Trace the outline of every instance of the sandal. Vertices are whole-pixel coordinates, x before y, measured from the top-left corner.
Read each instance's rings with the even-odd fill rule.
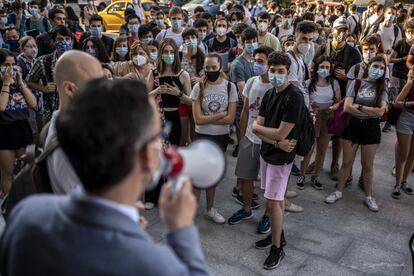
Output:
[[[401,190],[403,190],[406,194],[411,195],[413,195],[414,193],[412,188],[408,186],[407,182],[405,181],[401,183]]]
[[[399,186],[394,187],[394,189],[392,193],[392,197],[395,199],[400,199],[401,195],[401,185],[397,185]]]

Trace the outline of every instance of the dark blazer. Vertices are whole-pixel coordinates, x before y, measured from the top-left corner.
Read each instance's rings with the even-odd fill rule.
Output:
[[[61,276],[122,275],[208,275],[206,262],[202,253],[197,231],[194,226],[173,231],[167,234],[166,245],[156,244],[140,226],[129,217],[118,210],[96,202],[80,192],[65,196],[43,195],[29,197],[13,209],[0,242],[0,272],[2,276],[13,275],[57,275]]]

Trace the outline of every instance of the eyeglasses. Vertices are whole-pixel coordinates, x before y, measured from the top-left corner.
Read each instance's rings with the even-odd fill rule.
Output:
[[[135,147],[135,150],[138,151],[150,144],[159,139],[162,140],[167,140],[171,132],[172,128],[172,124],[170,121],[166,121],[159,132],[151,136],[147,139],[141,144],[137,144]]]

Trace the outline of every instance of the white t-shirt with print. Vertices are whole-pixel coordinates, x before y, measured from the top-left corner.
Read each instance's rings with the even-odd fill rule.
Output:
[[[167,29],[161,30],[161,32],[155,38],[160,44],[162,40],[166,38],[170,38],[174,40],[178,46],[182,45],[183,44],[182,31],[180,33],[176,33],[172,31],[172,28]]]
[[[202,111],[205,115],[209,115],[221,112],[228,111],[228,103],[234,103],[238,101],[238,98],[236,86],[231,82],[231,86],[230,93],[228,93],[228,81],[224,80],[219,84],[207,84],[205,88],[203,93],[203,97],[201,101],[201,107]],[[203,125],[195,125],[195,131],[200,134],[213,135],[224,135],[229,133],[230,129],[230,125],[207,124]],[[190,97],[193,101],[197,100],[199,96],[200,90],[200,83],[197,83],[193,88]]]
[[[393,24],[389,27],[385,27],[381,22],[378,29],[378,33],[381,37],[382,41],[383,50],[386,51],[392,50],[393,46],[397,42],[402,39],[402,35],[400,30],[398,27],[397,37],[395,37],[394,24]]]
[[[261,144],[261,139],[254,134],[252,130],[252,125],[254,121],[257,117],[259,113],[261,102],[264,96],[267,91],[273,88],[272,83],[264,83],[258,75],[249,79],[244,87],[242,94],[245,98],[246,96],[249,100],[249,107],[248,122],[245,135],[250,141],[256,144]]]

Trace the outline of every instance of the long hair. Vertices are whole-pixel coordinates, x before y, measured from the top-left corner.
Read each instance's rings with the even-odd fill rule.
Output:
[[[363,77],[364,79],[368,77],[368,72],[371,65],[375,62],[381,62],[385,65],[384,72],[383,76],[380,78],[376,80],[376,85],[375,104],[378,107],[382,106],[381,105],[382,97],[386,87],[385,80],[385,73],[387,69],[387,64],[385,60],[382,56],[376,56],[376,57],[370,60],[366,70],[365,71]]]
[[[220,65],[220,76],[219,78],[226,80],[228,79],[226,75],[222,70],[222,61],[221,57],[217,54],[208,54],[205,58],[205,59],[210,58],[216,58],[218,61]],[[204,96],[204,91],[207,85],[207,80],[208,82],[207,76],[205,75],[200,82],[200,91],[199,96],[197,100],[201,101]]]
[[[325,79],[329,82],[327,83],[331,83],[333,81],[332,76],[332,64],[329,57],[325,55],[321,55],[323,56],[318,57],[315,61],[312,73],[311,74],[311,78],[310,83],[308,87],[309,94],[311,94],[315,92],[316,90],[316,83],[318,82],[319,76],[317,72],[320,64],[323,62],[327,61],[328,62],[331,64],[330,71],[330,75]]]
[[[138,40],[137,40],[131,45],[129,53],[130,59],[131,60],[133,60],[133,57],[136,55],[138,55],[138,51],[141,49],[145,52],[147,56],[147,61],[149,56],[149,51],[147,45],[146,45]]]
[[[163,39],[159,48],[159,52],[157,62],[157,69],[160,74],[163,74],[166,68],[166,65],[162,59],[162,57],[164,50],[167,46],[171,46],[173,48],[174,52],[174,63],[170,66],[172,66],[172,71],[174,74],[178,74],[180,72],[181,68],[181,62],[180,60],[178,48],[176,43],[173,39],[169,38],[165,38],[164,41]]]
[[[103,43],[99,38],[91,36],[85,39],[82,46],[82,51],[85,51],[88,42],[91,41],[96,52],[96,58],[102,63],[109,63],[110,61],[108,55],[107,55],[105,47]]]
[[[205,55],[198,45],[197,47],[197,51],[196,51],[195,55],[192,56],[191,59],[195,59],[196,63],[195,64],[197,74],[201,74],[200,73],[203,69]],[[183,39],[184,41],[186,37],[195,36],[198,38],[198,33],[196,29],[194,28],[186,28],[188,29],[184,30],[182,34]]]

